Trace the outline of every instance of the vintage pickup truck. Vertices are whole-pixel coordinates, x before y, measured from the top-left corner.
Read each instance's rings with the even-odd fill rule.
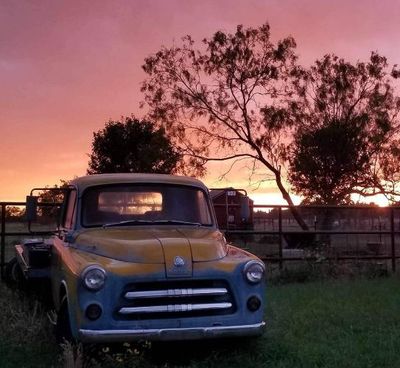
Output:
[[[261,334],[264,328],[263,316],[265,284],[264,280],[265,266],[257,257],[227,243],[222,233],[218,230],[207,187],[198,180],[186,177],[156,174],[103,174],[76,178],[66,190],[60,225],[54,236],[46,241],[31,239],[16,246],[16,266],[27,279],[50,278],[53,303],[57,312],[56,333],[58,338],[76,339],[85,342],[105,342],[143,340],[178,340],[229,337],[256,336]],[[36,211],[36,197],[27,197],[28,212]]]

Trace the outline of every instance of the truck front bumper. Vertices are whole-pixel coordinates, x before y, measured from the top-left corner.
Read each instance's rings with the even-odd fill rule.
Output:
[[[265,327],[265,322],[250,325],[228,326],[200,327],[190,328],[151,329],[131,330],[95,330],[79,329],[79,339],[83,342],[101,343],[108,342],[122,342],[138,340],[164,341],[179,340],[186,340],[207,339],[229,337],[233,337],[256,336],[261,335]]]

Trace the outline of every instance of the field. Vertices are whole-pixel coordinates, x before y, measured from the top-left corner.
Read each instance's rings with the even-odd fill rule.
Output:
[[[268,303],[265,314],[268,327],[264,336],[257,340],[252,340],[175,344],[103,346],[76,352],[71,346],[57,347],[52,337],[51,326],[41,306],[33,300],[21,297],[0,284],[0,326],[0,367],[79,367],[83,366],[102,367],[242,367],[292,367],[394,367],[400,366],[400,307],[399,278],[393,277],[368,280],[364,279],[316,282],[300,284],[276,285],[267,288]]]

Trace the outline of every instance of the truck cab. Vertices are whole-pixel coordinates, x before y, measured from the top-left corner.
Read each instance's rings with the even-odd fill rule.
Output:
[[[139,340],[181,340],[226,337],[256,336],[261,334],[265,325],[263,318],[265,284],[264,280],[265,266],[257,257],[228,243],[218,228],[208,190],[203,183],[193,178],[158,174],[101,174],[78,178],[72,181],[66,191],[60,226],[54,236],[44,242],[32,240],[16,246],[18,264],[26,278],[45,277],[50,279],[52,299],[57,313],[56,331],[59,337],[71,338],[84,342],[117,342]],[[40,254],[44,254],[42,262],[33,262]]]

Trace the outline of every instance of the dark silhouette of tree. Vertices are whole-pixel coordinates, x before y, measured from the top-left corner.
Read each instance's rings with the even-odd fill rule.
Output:
[[[305,203],[322,204],[350,204],[354,184],[359,182],[369,170],[370,160],[370,149],[364,121],[356,121],[346,122],[333,120],[322,127],[303,131],[296,136],[289,172],[289,180],[297,192],[305,197]]]
[[[293,108],[286,98],[291,95],[291,80],[297,78],[296,70],[295,41],[290,36],[274,44],[270,39],[270,28],[267,23],[257,28],[245,28],[239,24],[234,34],[218,31],[211,38],[203,40],[202,46],[198,47],[190,36],[183,37],[181,46],[163,47],[155,54],[146,58],[143,68],[148,78],[143,82],[144,102],[149,108],[149,119],[162,125],[174,140],[182,152],[200,165],[210,161],[231,161],[232,165],[243,160],[250,160],[253,168],[262,167],[265,171],[264,180],[274,180],[297,221],[305,230],[307,226],[298,213],[284,184],[282,166],[289,142],[285,137],[290,137],[294,123],[289,112]]]
[[[395,94],[392,77],[397,77],[397,70],[388,71],[387,59],[373,52],[369,61],[352,64],[332,55],[326,55],[309,69],[303,72],[296,85],[298,99],[293,110],[293,117],[299,124],[290,156],[289,180],[295,191],[305,197],[308,202],[327,204],[336,204],[351,203],[351,193],[366,196],[378,194],[394,195],[398,194],[396,186],[400,173],[398,148],[400,100]]]
[[[117,121],[110,121],[106,123],[105,128],[93,133],[92,150],[90,156],[89,167],[87,171],[88,174],[108,173],[120,173],[124,172],[131,173],[139,172],[150,173],[163,173],[165,174],[174,173],[180,170],[183,171],[184,166],[181,162],[181,154],[173,145],[165,133],[165,129],[155,127],[155,125],[147,121],[141,121],[135,118],[127,117]]]
[[[69,182],[68,180],[60,179],[60,184],[56,184],[52,186],[47,185],[44,190],[41,190],[38,195],[38,203],[62,203],[64,198],[65,189],[69,187]]]
[[[17,222],[22,221],[25,214],[25,210],[23,207],[17,206],[6,206],[5,209],[5,215],[6,221],[13,222]],[[0,208],[0,212],[1,214],[1,210]]]
[[[60,214],[61,206],[64,200],[65,195],[65,191],[69,185],[69,181],[60,179],[60,184],[56,184],[53,186],[46,186],[44,190],[39,191],[38,195],[38,214],[42,221],[47,221],[50,219],[58,219]],[[45,204],[56,204],[59,206],[48,206]]]

